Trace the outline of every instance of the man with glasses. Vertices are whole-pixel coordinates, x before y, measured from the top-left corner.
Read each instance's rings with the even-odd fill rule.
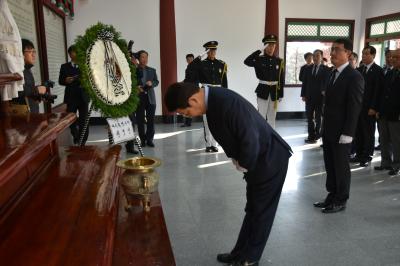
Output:
[[[381,93],[381,86],[383,79],[383,71],[381,67],[374,62],[374,60],[376,53],[376,49],[372,46],[366,46],[362,52],[362,56],[363,66],[359,67],[357,70],[362,74],[365,81],[365,85],[363,97],[363,106],[359,118],[355,140],[356,156],[349,161],[356,162],[362,167],[366,167],[372,159],[373,151],[374,153],[375,135],[376,113],[379,96]]]
[[[351,41],[347,39],[338,39],[332,44],[331,53],[331,61],[334,66],[325,94],[324,121],[322,131],[324,158],[327,176],[326,187],[328,194],[324,201],[314,203],[315,207],[322,208],[322,213],[334,213],[342,211],[346,208],[346,203],[349,197],[351,172],[350,171],[348,152],[356,130],[357,123],[362,106],[363,93],[364,89],[364,80],[361,74],[349,65],[349,58],[353,49],[353,45]]]
[[[18,93],[18,97],[11,102],[18,104],[25,105],[27,104],[31,113],[39,113],[39,103],[35,95],[40,94],[46,94],[46,86],[36,86],[34,78],[31,70],[34,65],[36,61],[36,51],[34,46],[32,42],[26,39],[22,39],[22,48],[24,59],[24,64],[25,64],[23,73],[24,75],[24,90],[19,92]]]
[[[400,174],[400,96],[400,49],[391,52],[392,58],[393,69],[385,76],[384,89],[380,99],[380,103],[378,106],[378,114],[379,122],[378,124],[380,136],[381,150],[381,156],[382,158],[380,166],[375,167],[375,170],[389,170],[388,174],[392,176]]]

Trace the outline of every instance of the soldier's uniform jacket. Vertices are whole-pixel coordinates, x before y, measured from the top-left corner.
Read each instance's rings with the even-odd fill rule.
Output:
[[[270,96],[272,101],[274,101],[284,97],[284,79],[285,75],[284,70],[284,63],[283,59],[275,56],[261,55],[261,50],[257,50],[245,59],[244,64],[250,67],[254,67],[257,78],[262,82],[276,82],[276,85],[270,85],[259,83],[255,91],[258,97],[264,99],[268,99]]]
[[[206,84],[219,85],[223,87],[227,88],[228,84],[227,83],[227,66],[225,62],[221,60],[217,59],[211,60],[207,58],[205,60],[201,60],[198,56],[193,62],[189,64],[186,73],[185,82],[189,82]]]

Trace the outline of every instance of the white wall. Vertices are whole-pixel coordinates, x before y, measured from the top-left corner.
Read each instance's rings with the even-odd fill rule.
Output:
[[[359,47],[360,24],[362,4],[362,0],[304,0],[300,1],[296,0],[279,0],[279,27],[280,33],[279,37],[280,43],[279,42],[280,57],[284,58],[285,18],[305,18],[328,19],[342,19],[355,20],[354,39],[354,47]],[[300,99],[300,88],[285,88],[285,96],[279,107],[278,111],[305,111],[304,103]],[[372,1],[381,2],[374,0]]]
[[[134,51],[144,49],[149,52],[149,66],[154,67],[157,71],[158,77],[161,82],[160,53],[159,22],[159,0],[117,0],[113,1],[107,0],[81,0],[76,2],[75,15],[74,20],[67,20],[67,39],[68,45],[73,43],[77,35],[82,35],[89,26],[101,22],[107,24],[112,24],[117,30],[121,32],[123,38],[127,40],[131,39],[135,40]],[[161,106],[161,83],[156,89],[157,105],[156,115],[161,115],[162,111]]]
[[[176,34],[177,44],[178,80],[183,80],[186,67],[185,55],[192,52],[196,56],[204,52],[203,44],[208,41],[215,40],[219,42],[219,46],[217,52],[217,57],[227,63],[228,67],[228,88],[235,90],[254,104],[256,103],[256,97],[254,91],[257,84],[257,80],[254,73],[254,69],[244,65],[243,61],[248,55],[261,47],[264,33],[265,13],[265,0],[253,0],[249,1],[235,0],[175,0]]]
[[[201,54],[204,50],[202,46],[208,40],[217,40],[220,44],[216,57],[224,60],[228,65],[228,86],[242,95],[255,104],[256,99],[254,91],[257,81],[253,69],[245,66],[243,61],[247,55],[259,48],[264,34],[265,8],[265,0],[252,0],[248,1],[236,0],[175,0],[175,17],[176,27],[178,80],[183,80],[186,66],[185,55],[188,53]],[[67,33],[68,41],[70,45],[78,34],[83,34],[85,29],[98,21],[114,25],[118,30],[122,32],[123,38],[135,40],[135,49],[145,49],[150,53],[149,65],[155,67],[160,77],[159,28],[159,0],[82,0],[77,2],[75,17],[73,21],[67,21]],[[279,25],[280,29],[279,40],[280,57],[284,58],[284,40],[285,18],[303,18],[342,19],[355,20],[354,44],[355,50],[359,52],[364,44],[363,38],[366,18],[399,12],[399,0],[297,0],[279,0]],[[300,88],[285,88],[285,96],[279,107],[278,111],[284,112],[295,111],[304,111],[304,105],[300,98]],[[159,85],[156,93],[158,105],[156,114],[161,115],[161,94]]]
[[[400,12],[400,1],[398,0],[378,0],[380,1],[372,0],[363,0],[363,3],[361,17],[361,29],[362,29],[360,33],[360,44],[359,51],[361,51],[364,45],[365,35],[365,27],[366,19]]]

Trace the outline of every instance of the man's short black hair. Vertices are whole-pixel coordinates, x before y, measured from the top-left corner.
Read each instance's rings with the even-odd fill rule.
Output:
[[[22,52],[23,52],[27,49],[33,49],[35,48],[33,43],[29,40],[25,39],[21,39],[22,43]]]
[[[343,44],[344,48],[345,49],[349,51],[353,51],[353,44],[351,40],[347,38],[341,38],[337,39],[333,42],[339,44]]]
[[[323,56],[323,51],[319,49],[315,49],[317,50],[314,50],[313,54],[314,52],[314,54],[318,52],[322,55],[320,56]]]
[[[368,49],[371,55],[376,55],[376,48],[372,46],[368,45],[369,46],[365,46],[363,50],[364,50]]]
[[[71,45],[68,49],[68,54],[71,54],[71,52],[76,52],[76,46],[75,45]]]
[[[352,52],[352,56],[357,59],[358,59],[358,54],[354,52]]]
[[[193,58],[194,58],[194,55],[192,54],[187,54],[186,57],[186,59],[190,57]]]
[[[144,53],[148,56],[148,52],[144,50],[141,50],[137,52],[138,58]]]
[[[165,98],[165,102],[167,109],[171,112],[175,111],[178,109],[183,109],[189,107],[189,105],[188,101],[191,96],[198,92],[199,92],[199,86],[193,83],[185,82],[179,82],[173,84],[169,86],[166,94],[164,100]]]
[[[323,58],[322,60],[325,62],[328,62],[328,59],[324,57]]]
[[[310,52],[308,52],[304,54],[304,60],[306,60],[308,56],[312,56],[313,54]]]

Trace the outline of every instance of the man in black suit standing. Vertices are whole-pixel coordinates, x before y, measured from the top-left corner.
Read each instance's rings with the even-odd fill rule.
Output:
[[[235,265],[257,265],[266,244],[272,225],[285,179],[291,150],[289,146],[271,127],[253,106],[246,100],[236,93],[228,89],[220,87],[210,87],[206,86],[199,88],[197,84],[189,83],[175,83],[169,87],[165,97],[166,104],[168,109],[189,116],[197,116],[206,114],[211,133],[220,144],[228,157],[232,158],[233,163],[239,171],[244,172],[244,178],[247,184],[246,191],[247,201],[245,210],[246,214],[239,235],[236,245],[230,253],[218,254],[217,261],[224,263],[231,263]]]
[[[362,75],[356,70],[349,65],[349,58],[352,52],[353,48],[352,42],[347,39],[338,39],[332,44],[331,51],[331,61],[335,68],[332,73],[325,95],[324,118],[322,133],[324,158],[327,177],[326,183],[326,187],[328,194],[324,201],[314,203],[315,207],[322,208],[322,213],[334,213],[344,210],[349,196],[351,174],[349,164],[349,155],[350,146],[356,130],[357,123],[362,106],[363,93],[364,89],[364,81]]]
[[[194,61],[194,55],[192,54],[187,54],[186,57],[187,67],[185,71],[185,77],[190,77],[194,75],[196,74],[194,73],[188,73],[193,70],[188,66]],[[192,119],[193,118],[188,117],[184,117],[184,123],[180,126],[183,127],[191,127]]]
[[[304,73],[301,92],[301,96],[306,105],[306,111],[308,126],[308,136],[305,142],[310,144],[315,143],[320,137],[321,119],[322,113],[323,93],[325,92],[327,84],[329,80],[330,74],[330,69],[326,66],[322,64],[322,58],[323,54],[322,50],[317,49],[313,53],[313,60],[314,64],[307,68]]]
[[[302,66],[301,66],[299,74],[299,81],[303,82],[304,80],[306,70],[308,67],[313,65],[313,53],[309,52],[308,52],[304,54],[304,59],[306,62],[307,63]]]
[[[158,86],[159,83],[155,69],[148,66],[148,54],[145,50],[138,51],[138,58],[139,64],[137,68],[137,74],[139,86],[139,99],[140,99],[138,107],[136,111],[136,117],[138,128],[139,136],[141,140],[141,144],[143,147],[147,145],[150,147],[154,147],[154,142],[153,142],[155,131],[154,126],[154,122],[156,107],[156,100],[154,88]],[[145,129],[145,117],[146,119],[146,132]]]
[[[355,141],[356,156],[349,161],[354,162],[359,162],[361,167],[366,167],[372,159],[373,151],[374,153],[375,136],[376,112],[383,80],[383,69],[375,63],[374,60],[376,53],[376,49],[372,46],[366,46],[362,52],[362,60],[364,64],[357,69],[363,76],[365,83],[363,98],[363,103],[357,127]]]
[[[387,72],[384,83],[384,92],[381,94],[380,103],[378,107],[378,113],[379,121],[378,125],[380,130],[381,156],[382,158],[380,166],[375,167],[375,170],[389,170],[388,174],[393,176],[400,174],[400,99],[400,49],[391,52],[392,56],[393,69]]]
[[[72,112],[74,113],[79,112],[78,123],[75,121],[70,127],[71,132],[73,139],[74,144],[78,144],[79,140],[80,139],[88,112],[89,99],[83,88],[80,85],[79,77],[80,73],[79,68],[76,61],[76,51],[73,45],[68,48],[68,53],[71,59],[71,61],[62,65],[61,66],[59,76],[59,84],[65,86],[64,102],[67,106],[67,112]],[[89,128],[87,128],[82,144],[84,145],[87,140],[89,132]]]

